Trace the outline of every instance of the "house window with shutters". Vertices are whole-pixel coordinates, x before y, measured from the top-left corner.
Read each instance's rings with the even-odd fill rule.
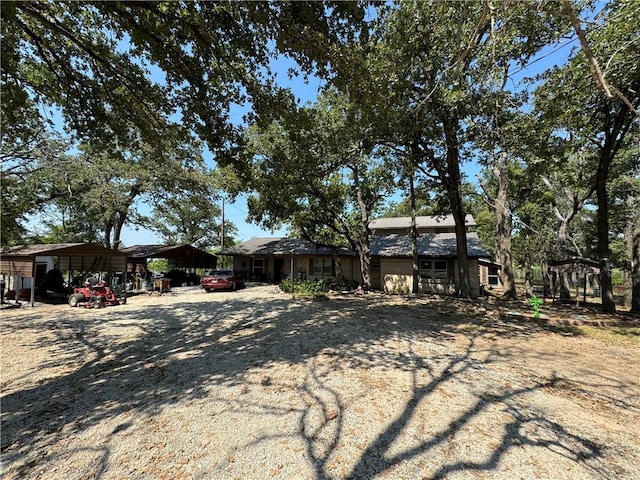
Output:
[[[333,273],[333,258],[315,258],[313,264],[313,269],[314,275],[319,276],[331,276]]]

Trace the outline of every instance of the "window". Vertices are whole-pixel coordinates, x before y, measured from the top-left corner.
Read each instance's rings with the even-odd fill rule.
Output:
[[[443,260],[437,260],[434,262],[434,278],[438,280],[448,280],[447,262]]]
[[[253,261],[253,273],[259,275],[263,274],[265,270],[264,265],[264,259],[262,258],[254,258]]]
[[[297,270],[296,276],[298,280],[305,281],[306,279],[306,271],[304,267],[299,267]]]
[[[428,260],[421,260],[420,263],[420,278],[423,279],[428,280],[433,278],[432,267],[432,261]]]
[[[324,262],[323,269],[323,273],[326,275],[332,275],[333,273],[333,260],[331,259],[325,259]]]
[[[499,268],[496,266],[489,266],[488,269],[488,284],[494,286],[500,285],[499,284]]]
[[[420,278],[423,280],[430,280],[447,281],[448,277],[447,260],[420,260]]]
[[[331,258],[314,258],[314,264],[313,271],[314,275],[329,275],[329,276],[333,274],[333,262]]]

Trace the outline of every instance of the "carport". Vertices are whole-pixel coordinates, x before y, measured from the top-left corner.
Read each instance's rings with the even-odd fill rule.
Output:
[[[63,244],[41,244],[24,246],[3,247],[1,251],[0,272],[1,276],[31,278],[31,288],[30,305],[34,305],[36,281],[36,257],[57,257],[57,268],[61,271],[67,271],[71,279],[71,272],[126,272],[126,253],[104,247],[98,244],[84,243],[65,243]]]
[[[574,258],[563,259],[549,262],[549,271],[560,274],[570,272],[579,274],[583,274],[583,301],[586,305],[587,297],[587,285],[588,275],[593,275],[598,276],[600,273],[600,265],[598,261],[585,258],[574,257]],[[578,292],[576,292],[576,301],[579,301]],[[554,289],[554,301],[555,299],[555,287]]]
[[[205,269],[215,269],[217,264],[217,256],[187,244],[182,245],[136,245],[122,249],[121,251],[127,254],[127,271],[130,273],[137,273],[146,272],[146,267],[148,259],[166,259],[167,261],[169,270],[190,269],[200,268]]]

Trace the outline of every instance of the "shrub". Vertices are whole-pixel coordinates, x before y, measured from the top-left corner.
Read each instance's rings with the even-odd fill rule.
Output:
[[[409,295],[411,292],[411,290],[404,280],[396,278],[391,278],[391,286],[385,284],[385,289],[387,293],[403,295]]]
[[[308,280],[304,281],[299,280],[294,282],[295,295],[310,297],[322,296],[325,294],[324,285],[323,283]],[[285,279],[280,284],[280,289],[287,293],[292,293],[291,283],[291,279]]]

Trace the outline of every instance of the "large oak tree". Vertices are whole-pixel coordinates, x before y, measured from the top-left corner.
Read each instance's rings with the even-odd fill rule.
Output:
[[[638,43],[640,38],[637,26],[640,21],[640,11],[634,1],[619,0],[611,2],[585,30],[585,37],[589,44],[589,51],[579,50],[572,55],[567,64],[548,72],[544,85],[538,89],[536,105],[549,121],[554,122],[560,133],[569,134],[580,143],[586,155],[591,155],[592,162],[586,173],[591,173],[591,184],[595,192],[597,209],[597,239],[603,309],[608,312],[615,312],[611,273],[610,228],[609,208],[610,202],[610,174],[621,150],[625,146],[629,133],[639,128],[637,110],[640,105],[640,66],[637,60]],[[591,67],[593,58],[597,58],[599,64],[604,66],[602,78],[620,94],[609,95],[594,78]]]

